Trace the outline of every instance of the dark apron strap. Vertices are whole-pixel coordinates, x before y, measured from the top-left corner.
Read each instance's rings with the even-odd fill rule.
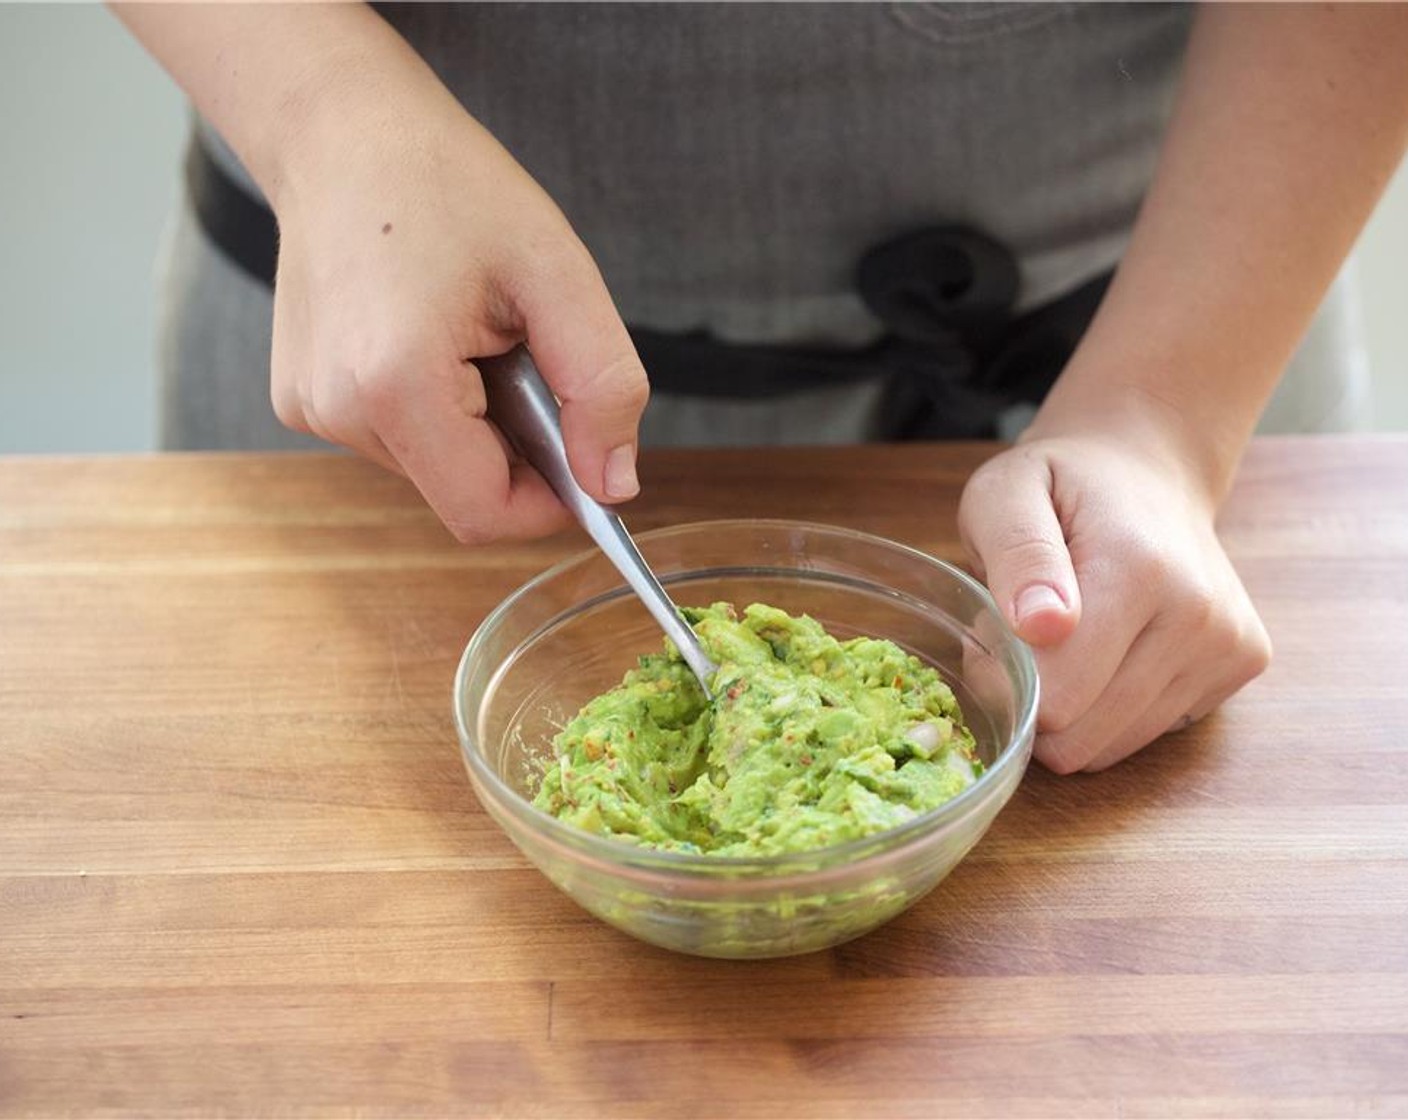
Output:
[[[187,151],[184,170],[187,189],[197,220],[208,237],[230,261],[252,278],[272,288],[276,274],[278,231],[275,216],[263,202],[252,197],[230,177],[208,152],[197,135],[192,134]]]
[[[879,341],[860,349],[722,344],[706,333],[672,334],[635,328],[631,331],[654,388],[672,395],[735,399],[761,399],[826,387],[868,382],[885,384],[878,428],[891,439],[991,438],[997,434],[998,415],[1020,403],[1039,404],[1060,375],[1104,296],[1112,274],[1103,274],[1057,300],[1017,317],[1012,314],[1019,279],[1015,261],[1004,246],[966,227],[937,227],[904,234],[865,253],[857,267],[857,288],[866,305],[889,330]]]
[[[1008,249],[966,227],[936,227],[902,235],[867,252],[858,264],[856,282],[862,299],[888,331],[876,344],[858,348],[725,344],[705,332],[671,333],[630,326],[630,332],[655,391],[675,396],[741,400],[766,400],[829,387],[884,382],[881,429],[891,439],[991,438],[1000,412],[1021,403],[1039,404],[1059,376],[1098,307],[1112,276],[1105,273],[1057,300],[1018,317],[1011,314],[1018,287],[1018,269]],[[243,272],[272,288],[275,279],[278,233],[273,213],[233,181],[193,135],[186,161],[186,181],[197,219],[211,241]]]

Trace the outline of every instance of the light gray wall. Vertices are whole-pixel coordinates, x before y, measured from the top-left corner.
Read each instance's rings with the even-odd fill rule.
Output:
[[[0,323],[0,452],[140,450],[154,445],[152,266],[163,224],[174,197],[187,110],[178,92],[105,9],[92,5],[0,5]],[[1357,270],[1382,429],[1408,429],[1408,170],[1401,171],[1362,241]]]
[[[1359,240],[1355,261],[1368,350],[1372,364],[1376,427],[1382,430],[1408,430],[1408,161],[1403,163]]]
[[[152,373],[153,262],[160,232],[175,196],[176,172],[186,118],[185,105],[166,77],[105,9],[92,5],[0,5],[0,299],[0,451],[112,451],[150,448],[154,437],[154,389]]]

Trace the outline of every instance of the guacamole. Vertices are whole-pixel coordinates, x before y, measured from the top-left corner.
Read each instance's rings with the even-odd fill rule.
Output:
[[[762,603],[748,606],[740,618],[731,603],[682,610],[718,667],[710,702],[670,642],[663,653],[643,656],[621,685],[590,701],[554,738],[555,752],[533,804],[584,830],[659,849],[749,858],[805,851],[856,839],[894,827],[947,801],[972,784],[982,769],[954,695],[937,671],[889,641],[861,637],[839,642],[808,616],[794,617]]]

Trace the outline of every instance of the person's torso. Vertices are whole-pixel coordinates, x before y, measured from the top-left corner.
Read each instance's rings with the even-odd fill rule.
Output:
[[[975,226],[1012,248],[1020,266],[1022,307],[1041,303],[1114,266],[1149,181],[1180,66],[1189,16],[1183,5],[1027,4],[525,4],[377,5],[467,107],[546,188],[592,251],[627,322],[663,329],[708,328],[727,340],[857,343],[878,329],[854,292],[854,265],[865,248],[911,229],[956,222]]]

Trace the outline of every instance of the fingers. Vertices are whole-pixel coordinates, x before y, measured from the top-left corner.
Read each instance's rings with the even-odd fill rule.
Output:
[[[405,475],[406,471],[389,450],[373,428],[354,381],[334,383],[328,378],[315,379],[310,376],[300,390],[300,403],[310,431],[324,440],[344,446],[394,473]]]
[[[1146,607],[1131,604],[1110,585],[1111,572],[1092,562],[1079,581],[1052,496],[1052,476],[1044,460],[1019,448],[986,463],[969,481],[960,503],[959,526],[965,545],[1014,632],[1034,646],[1043,691],[1037,725],[1042,733],[1065,731],[1090,709],[1105,691],[1151,614]]]
[[[300,385],[312,372],[308,307],[299,272],[293,262],[297,254],[283,253],[279,260],[272,323],[271,386],[271,403],[278,421],[291,431],[313,433],[313,428],[304,410],[304,400],[309,395]]]
[[[275,291],[275,349],[270,394],[283,423],[343,444],[406,474],[457,537],[465,542],[537,535],[559,528],[570,517],[540,476],[507,452],[486,414],[481,380],[470,358],[503,352],[524,339],[561,404],[563,433],[574,472],[588,492],[602,501],[623,500],[638,492],[635,467],[638,422],[648,393],[644,372],[592,258],[551,200],[487,133],[457,108],[427,106],[428,115],[411,113],[403,126],[350,156],[351,168],[306,197],[295,195],[280,211],[281,248]]]
[[[312,433],[353,450],[410,479],[454,536],[463,543],[483,543],[494,539],[536,537],[561,528],[570,517],[540,475],[508,453],[502,437],[484,417],[484,394],[477,370],[455,358],[407,349],[398,358],[390,349],[385,356],[369,358],[352,371],[339,371],[335,364],[320,371],[297,365],[289,352],[276,349],[272,389],[277,414],[287,427]]]
[[[541,477],[526,464],[510,460],[497,432],[484,417],[484,396],[477,370],[465,363],[444,358],[417,361],[372,371],[359,380],[359,389],[372,431],[457,539],[469,545],[497,539],[541,536],[564,526],[570,516]]]
[[[291,281],[284,286],[292,295],[275,301],[271,369],[271,404],[280,422],[290,430],[306,433],[353,450],[393,473],[406,473],[371,427],[353,381],[314,375],[318,372],[308,353],[310,338],[307,307],[300,284]]]
[[[528,345],[541,372],[561,402],[561,422],[571,468],[584,489],[600,502],[624,501],[639,493],[636,464],[639,421],[648,398],[648,381],[633,345],[591,257],[582,249],[559,259],[553,272],[538,271],[516,289],[515,297],[528,328]]]
[[[1053,502],[1051,472],[1041,459],[1016,450],[991,461],[973,475],[963,493],[958,522],[965,546],[1013,630],[1026,641],[1035,646],[1055,646],[1070,637],[1081,619],[1081,596],[1065,536]]]
[[[1177,730],[1207,715],[1263,672],[1270,660],[1270,644],[1262,625],[1239,589],[1227,592],[1227,613],[1197,624],[1175,611],[1154,621],[1140,634],[1107,686],[1078,718],[1058,731],[1039,735],[1034,751],[1038,760],[1057,773],[1104,769],[1124,759],[1171,730]],[[1043,679],[1058,689],[1068,673],[1079,672],[1079,662],[1072,660],[1055,669],[1048,669]]]
[[[1139,635],[1098,699],[1071,723],[1060,730],[1039,735],[1033,752],[1041,763],[1058,774],[1068,774],[1086,767],[1095,759],[1113,751],[1154,720],[1150,737],[1129,748],[1126,755],[1169,728],[1186,710],[1191,699],[1186,686],[1177,688],[1178,663],[1170,657],[1157,629],[1147,629]],[[1165,707],[1176,709],[1164,714]]]
[[[1096,771],[1113,766],[1169,732],[1182,730],[1214,711],[1264,671],[1270,659],[1270,643],[1258,620],[1253,617],[1250,631],[1240,643],[1237,652],[1202,663],[1207,667],[1202,673],[1189,673],[1176,678],[1119,733],[1084,764],[1085,770]]]
[[[1152,612],[1145,604],[1130,601],[1127,593],[1092,573],[1088,581],[1086,607],[1074,635],[1058,646],[1036,649],[1035,654],[1042,691],[1037,723],[1041,738],[1068,733],[1105,699],[1147,627]],[[1050,768],[1066,773],[1060,762]]]
[[[1136,753],[1166,734],[1181,731],[1208,715],[1248,683],[1250,676],[1208,685],[1182,675],[1169,683],[1165,690],[1103,745],[1093,737],[1083,747],[1074,733],[1065,746],[1049,748],[1044,754],[1040,744],[1035,751],[1043,763],[1058,773],[1071,773],[1078,769],[1094,772],[1109,768]],[[1063,752],[1053,765],[1052,749]]]
[[[1057,772],[1068,773],[1078,768],[1093,771],[1103,770],[1125,759],[1168,732],[1182,730],[1206,712],[1200,712],[1196,718],[1191,711],[1194,707],[1203,708],[1199,687],[1184,676],[1172,681],[1164,692],[1102,746],[1098,747],[1088,760]],[[1209,711],[1215,704],[1206,706]]]

